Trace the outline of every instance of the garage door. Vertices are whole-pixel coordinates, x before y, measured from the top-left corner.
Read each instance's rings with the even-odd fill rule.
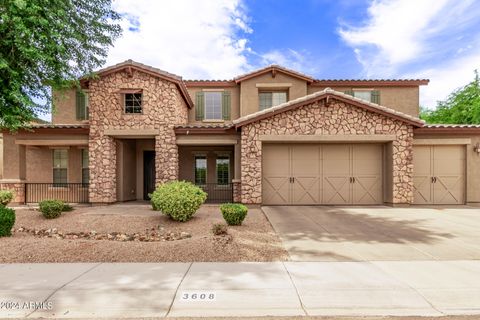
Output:
[[[280,205],[297,204],[330,204],[334,205],[349,204],[383,204],[382,189],[382,146],[374,144],[358,144],[354,145],[336,144],[299,144],[295,145],[281,144],[264,144],[263,149],[263,203]]]
[[[465,200],[465,147],[458,145],[447,145],[443,146],[414,146],[414,203],[419,204],[464,204]]]

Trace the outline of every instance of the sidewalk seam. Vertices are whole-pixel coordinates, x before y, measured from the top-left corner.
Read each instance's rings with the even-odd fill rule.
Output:
[[[298,289],[288,269],[285,264],[286,263],[282,261],[282,264],[294,288],[299,301],[301,307],[306,316],[309,316],[308,312],[307,312],[299,293]]]
[[[60,290],[62,289],[69,284],[78,279],[84,275],[88,273],[99,266],[103,264],[104,263],[98,263],[93,266],[80,274],[72,279],[68,281],[59,287],[57,288],[50,294],[45,298],[43,302],[47,302],[49,298],[50,298]],[[38,310],[38,309],[39,308],[35,309],[31,312],[24,317],[27,318],[29,317]]]
[[[190,262],[188,269],[187,269],[179,283],[174,293],[173,299],[172,300],[170,304],[166,314],[165,313],[165,317],[168,317],[170,313],[173,306],[175,300],[180,287],[183,282],[185,278],[189,272],[193,264],[193,262]]]

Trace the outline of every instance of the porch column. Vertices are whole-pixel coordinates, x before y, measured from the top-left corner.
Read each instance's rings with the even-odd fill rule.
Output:
[[[8,134],[0,134],[0,155],[2,164],[3,172],[1,171],[0,190],[10,190],[14,192],[14,203],[24,203],[25,199],[25,194],[24,185],[26,177],[26,146],[24,145],[15,144],[15,137]]]
[[[234,171],[234,179],[232,180],[233,188],[233,201],[236,202],[241,202],[241,145],[240,138],[234,145],[234,164],[235,162]]]

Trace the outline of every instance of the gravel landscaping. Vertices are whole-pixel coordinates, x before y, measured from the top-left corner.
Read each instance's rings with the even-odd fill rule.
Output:
[[[218,206],[204,205],[190,221],[183,223],[173,221],[158,212],[153,211],[149,205],[135,203],[93,207],[80,207],[70,212],[65,212],[58,219],[48,220],[42,217],[39,211],[32,209],[18,209],[12,237],[0,238],[0,263],[81,262],[154,262],[273,261],[288,260],[288,255],[283,248],[279,239],[261,210],[257,208],[251,208],[242,226],[228,226],[228,235],[214,236],[211,230],[213,224],[224,222]]]

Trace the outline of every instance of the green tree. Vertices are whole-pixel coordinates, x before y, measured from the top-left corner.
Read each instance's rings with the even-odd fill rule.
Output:
[[[50,112],[52,99],[49,88],[60,89],[79,83],[76,79],[82,76],[91,74],[93,70],[104,64],[108,49],[122,32],[117,22],[121,17],[111,8],[111,0],[0,0],[0,127],[14,131],[26,125],[39,113]]]
[[[480,124],[480,81],[478,71],[475,69],[475,76],[474,80],[465,86],[454,91],[443,101],[439,101],[435,110],[430,110],[421,108],[420,117],[428,123],[461,124]]]

